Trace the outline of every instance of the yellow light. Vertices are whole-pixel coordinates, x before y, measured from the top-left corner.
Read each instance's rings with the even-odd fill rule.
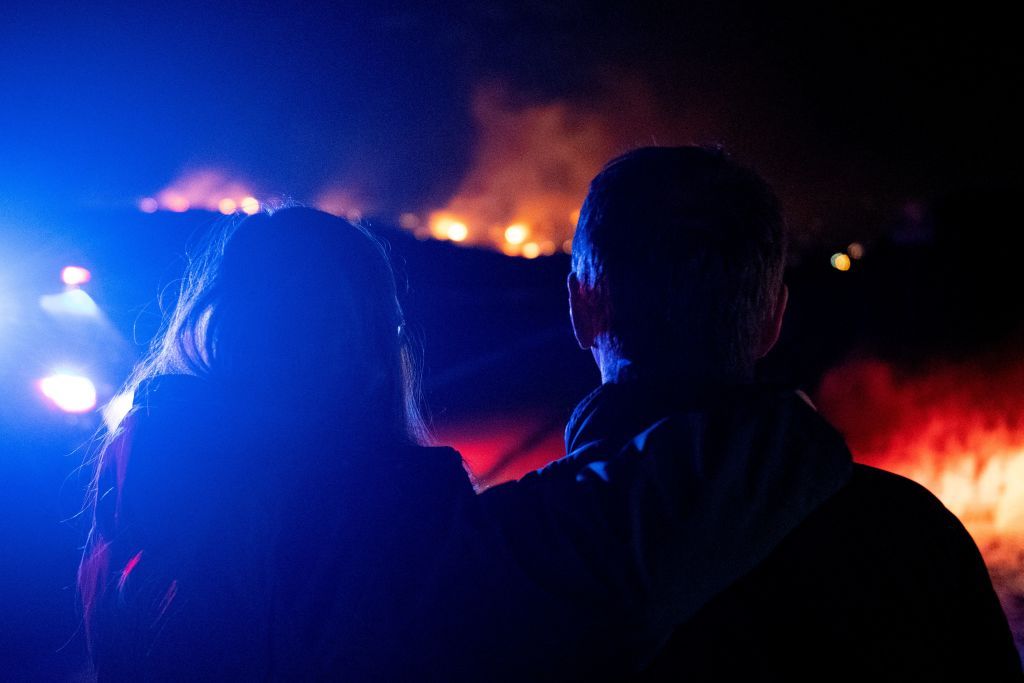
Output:
[[[832,255],[831,262],[832,267],[842,272],[849,271],[851,266],[851,259],[847,254],[840,252]]]
[[[500,246],[501,251],[508,256],[519,256],[521,251],[519,245],[511,244],[507,242],[503,242]]]
[[[522,256],[528,259],[532,259],[536,258],[540,255],[541,249],[539,245],[535,242],[530,242],[523,245],[522,250]]]
[[[556,244],[552,241],[548,240],[541,243],[541,254],[549,256],[554,254],[556,250]]]
[[[431,221],[430,230],[430,236],[439,240],[444,240],[448,239],[447,226],[449,221],[442,219]]]
[[[853,242],[848,247],[847,251],[850,257],[855,260],[858,260],[862,258],[864,254],[864,248],[862,244],[858,242]]]
[[[505,240],[510,244],[516,245],[521,244],[526,240],[529,235],[529,228],[525,224],[517,223],[507,227],[504,233]]]
[[[464,241],[469,236],[469,230],[466,224],[447,215],[432,215],[430,226],[430,233],[435,239],[446,240],[450,240],[458,242]]]
[[[467,227],[464,223],[453,221],[446,228],[448,238],[456,242],[463,242],[468,236],[469,232]]]
[[[155,213],[159,208],[157,200],[151,197],[146,197],[139,200],[138,205],[139,210],[145,213]]]
[[[237,203],[232,198],[222,198],[218,204],[218,210],[223,214],[228,215],[234,213],[237,208]]]
[[[576,210],[570,213],[570,220],[571,224],[575,226],[578,223],[580,215],[580,210]]]
[[[241,200],[240,205],[242,211],[248,215],[252,215],[260,211],[260,203],[256,198],[249,196]]]
[[[567,254],[572,254],[572,239],[566,240],[562,243],[562,251]]]

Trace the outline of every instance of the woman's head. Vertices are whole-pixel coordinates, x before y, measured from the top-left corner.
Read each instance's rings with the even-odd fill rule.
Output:
[[[308,208],[289,208],[225,222],[209,236],[184,275],[176,305],[148,354],[128,380],[127,391],[135,392],[146,381],[159,375],[186,374],[206,378],[215,400],[204,404],[202,424],[173,424],[173,429],[184,433],[224,425],[231,436],[255,432],[257,439],[308,435],[319,441],[328,434],[338,446],[422,441],[426,434],[419,416],[412,359],[391,268],[383,245],[364,229],[339,218]],[[91,643],[93,621],[113,567],[122,573],[118,591],[144,549],[129,544],[113,554],[111,544],[118,536],[125,468],[132,450],[132,417],[125,428],[108,434],[98,452],[94,477],[87,496],[87,508],[92,514],[92,526],[78,576],[87,636]],[[142,483],[136,499],[166,499],[173,486],[162,479],[159,492]],[[302,461],[317,461],[317,453],[333,464],[345,457],[328,449],[306,454]],[[166,529],[179,523],[173,513],[160,513],[148,523]],[[209,408],[224,406],[224,415],[208,415]],[[312,466],[306,475],[319,476],[319,465]],[[218,493],[231,501],[232,490],[226,488]]]
[[[147,360],[138,368],[132,381],[136,384],[154,375],[170,373],[196,374],[237,393],[239,399],[285,408],[298,414],[314,410],[320,418],[329,413],[336,425],[357,423],[416,441],[423,435],[416,405],[412,360],[393,274],[383,245],[364,229],[332,215],[309,208],[287,208],[226,224],[209,238],[184,277],[177,305]]]

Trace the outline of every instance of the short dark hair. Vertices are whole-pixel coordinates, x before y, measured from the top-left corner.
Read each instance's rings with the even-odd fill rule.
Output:
[[[734,377],[752,374],[760,330],[776,304],[781,289],[785,257],[785,232],[779,201],[764,180],[716,147],[641,147],[611,161],[593,180],[582,208],[572,247],[572,267],[577,278],[593,292],[606,314],[610,339],[624,357],[633,360],[649,357],[680,359],[692,373]]]

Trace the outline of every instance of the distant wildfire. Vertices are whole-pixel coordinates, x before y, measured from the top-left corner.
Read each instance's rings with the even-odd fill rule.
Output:
[[[246,183],[230,178],[224,171],[210,168],[201,168],[184,173],[152,197],[144,197],[138,201],[138,209],[149,214],[159,210],[183,212],[193,209],[198,209],[229,214],[239,211],[249,214],[257,213],[261,207],[261,202],[255,197]]]
[[[477,128],[471,164],[455,193],[442,208],[421,213],[407,212],[398,214],[398,224],[423,239],[431,238],[497,249],[509,255],[530,258],[567,251],[590,180],[609,159],[636,145],[688,141],[677,120],[668,126],[645,85],[626,75],[617,73],[601,96],[592,98],[598,105],[566,100],[548,100],[522,104],[500,85],[479,86],[472,99],[472,114]],[[256,195],[249,184],[220,169],[207,167],[187,171],[154,195],[142,198],[136,203],[141,212],[204,210],[225,213],[257,213],[267,199]],[[353,187],[328,185],[311,202],[320,209],[355,221],[378,209],[366,192],[353,192]],[[628,109],[616,104],[628,101]]]
[[[478,129],[472,164],[451,200],[442,209],[431,212],[424,222],[411,213],[403,215],[401,223],[419,236],[497,248],[510,255],[532,258],[562,250],[567,251],[590,180],[610,158],[637,143],[650,143],[656,132],[663,130],[651,96],[642,86],[625,78],[615,83],[616,94],[603,99],[608,105],[599,108],[562,100],[521,105],[513,104],[505,90],[498,86],[480,87],[475,94],[471,110]],[[620,109],[610,105],[622,100],[630,102],[630,117],[624,118]]]

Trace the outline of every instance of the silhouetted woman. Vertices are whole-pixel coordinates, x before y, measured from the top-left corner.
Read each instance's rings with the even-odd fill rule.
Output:
[[[150,353],[128,381],[135,405],[117,430],[104,440],[91,499],[94,520],[79,579],[88,636],[100,678],[249,677],[346,671],[352,679],[372,677],[362,656],[397,649],[417,630],[416,605],[431,584],[431,564],[458,509],[474,493],[455,451],[420,447],[424,430],[417,411],[413,367],[393,276],[384,249],[367,231],[331,215],[305,208],[289,208],[226,225],[209,242],[185,275],[176,308]],[[331,604],[340,591],[346,599]]]

